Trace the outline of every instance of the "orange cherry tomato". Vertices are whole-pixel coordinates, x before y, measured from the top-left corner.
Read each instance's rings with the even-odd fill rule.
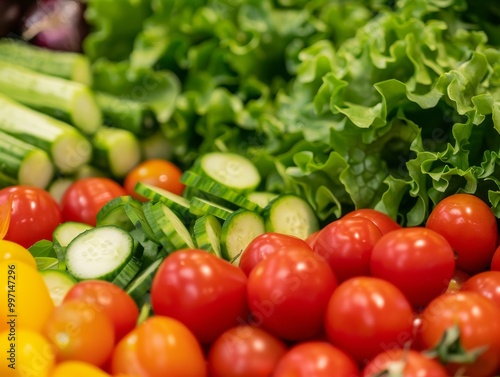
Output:
[[[131,375],[138,375],[142,377],[163,377],[167,375],[189,377],[207,377],[205,358],[201,347],[195,337],[187,327],[173,318],[161,316],[152,316],[134,329],[119,342],[114,351],[112,361],[112,375],[124,374]]]
[[[113,324],[103,311],[97,310],[94,305],[84,301],[76,300],[72,300],[63,303],[52,312],[43,330],[44,335],[56,346],[57,361],[81,361],[98,366],[102,366],[110,356],[113,350],[115,340]]]
[[[144,201],[147,199],[135,192],[135,187],[138,182],[144,182],[181,196],[186,186],[179,181],[182,174],[181,169],[171,162],[166,160],[152,159],[141,163],[129,172],[124,181],[124,186],[127,193],[136,199]]]

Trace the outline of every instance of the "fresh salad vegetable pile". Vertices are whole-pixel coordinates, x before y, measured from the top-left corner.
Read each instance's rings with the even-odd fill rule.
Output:
[[[0,376],[77,377],[229,376],[450,377],[495,377],[500,375],[500,188],[498,160],[500,145],[500,9],[496,2],[456,0],[343,1],[225,0],[166,1],[162,0],[79,0],[0,1],[0,274],[5,288],[0,303],[0,351],[8,356],[0,365]]]
[[[79,203],[99,206],[88,193],[99,186],[104,197],[114,197],[101,204],[92,224],[85,223],[86,211],[73,212],[74,219],[61,222],[65,214],[45,190],[26,186],[13,186],[0,191],[0,196],[10,194],[0,209],[3,213],[0,272],[14,294],[0,309],[2,318],[16,312],[15,320],[0,323],[0,342],[9,350],[9,339],[17,348],[10,355],[20,370],[37,370],[36,376],[164,376],[166,372],[176,376],[311,376],[372,377],[384,375],[408,376],[458,376],[495,377],[500,371],[500,252],[497,219],[487,204],[474,195],[461,193],[447,197],[434,208],[424,226],[403,227],[386,214],[373,209],[358,209],[321,227],[307,201],[295,195],[255,191],[261,178],[251,160],[227,153],[213,152],[202,155],[189,170],[170,178],[169,188],[184,186],[181,195],[139,179],[134,186],[134,196],[113,192],[113,188],[103,184],[108,178],[89,178],[78,181]],[[53,231],[27,249],[7,239],[16,236],[25,242],[42,219]],[[2,376],[17,376],[7,364],[0,365]],[[22,222],[25,233],[14,233]],[[138,176],[134,170],[128,179]]]

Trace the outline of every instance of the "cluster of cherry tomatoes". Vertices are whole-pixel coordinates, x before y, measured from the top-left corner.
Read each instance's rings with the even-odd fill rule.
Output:
[[[29,254],[19,261],[19,276],[24,276],[25,296],[17,297],[25,315],[19,321],[19,344],[30,345],[31,353],[19,353],[29,365],[38,365],[39,376],[102,377],[106,376],[153,377],[165,376],[214,377],[305,376],[371,377],[387,375],[407,377],[428,376],[437,377],[456,376],[491,377],[500,373],[500,257],[497,220],[488,206],[474,195],[456,194],[441,201],[433,210],[425,226],[403,227],[381,212],[370,209],[356,210],[329,224],[306,240],[278,233],[266,233],[253,240],[243,251],[238,267],[203,250],[179,250],[166,257],[155,274],[150,293],[151,312],[141,315],[139,307],[123,290],[106,281],[81,281],[69,291],[60,305],[54,306]],[[75,210],[58,212],[42,200],[40,206],[46,216],[54,212],[53,223],[57,224],[74,216],[87,216],[90,224],[98,210],[97,199],[107,202],[111,197],[96,194],[125,195],[127,190],[117,185],[122,191],[82,189],[81,184],[64,196]],[[6,235],[27,247],[34,240],[21,237],[48,238],[40,233],[28,235],[14,219]],[[0,343],[8,348],[8,325],[1,323]],[[38,229],[54,227],[47,219]],[[84,204],[93,203],[93,208],[86,213]],[[45,195],[30,190],[26,195]],[[20,204],[13,212],[18,213],[23,208]]]

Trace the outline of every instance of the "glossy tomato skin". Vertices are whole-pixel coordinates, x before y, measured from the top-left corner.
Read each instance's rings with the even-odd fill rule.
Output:
[[[372,221],[379,229],[383,235],[393,230],[401,229],[401,225],[400,225],[389,216],[386,214],[377,210],[368,208],[363,208],[352,211],[346,214],[343,218],[358,217],[363,217],[368,219]]]
[[[206,365],[202,349],[197,340],[187,327],[180,322],[172,318],[154,315],[145,320],[119,342],[113,353],[111,370],[114,375],[125,375],[147,377],[164,377],[168,375],[188,377],[207,377]]]
[[[166,160],[156,159],[150,159],[142,162],[130,171],[125,178],[124,182],[124,186],[128,194],[138,200],[145,201],[147,199],[135,192],[135,187],[138,182],[144,182],[171,192],[181,196],[185,188],[185,185],[179,181],[183,172],[172,162]]]
[[[348,280],[339,285],[329,301],[325,317],[325,325],[328,337],[331,343],[337,346],[353,356],[360,363],[364,363],[386,349],[403,348],[407,342],[411,341],[413,336],[413,313],[411,305],[402,292],[392,284],[384,280],[372,277],[356,277]]]
[[[108,178],[98,177],[91,177],[77,180],[67,188],[63,196],[61,204],[63,221],[73,221],[85,223],[95,227],[96,224],[96,216],[100,209],[109,201],[117,197],[127,195],[125,189],[116,182]]]
[[[486,271],[475,275],[469,278],[461,287],[461,291],[472,291],[476,292],[495,303],[500,309],[500,271]]]
[[[318,236],[321,231],[322,230],[317,230],[317,231],[313,233],[308,237],[307,237],[305,241],[309,246],[312,250],[314,247],[314,245]]]
[[[174,318],[185,324],[195,335],[201,343],[208,344],[212,342],[226,330],[242,322],[247,315],[246,290],[247,278],[241,269],[203,250],[195,249],[178,250],[165,258],[155,275],[151,289],[151,301],[153,310],[157,314]]]
[[[422,321],[418,333],[418,343],[424,349],[431,349],[436,346],[447,329],[458,326],[460,330],[460,340],[464,349],[469,351],[478,347],[486,346],[487,350],[479,356],[477,360],[471,364],[464,365],[463,376],[486,377],[493,375],[500,365],[500,310],[495,303],[475,292],[461,291],[461,292],[445,294],[438,297],[429,303],[422,313],[421,317]],[[446,367],[451,376],[462,366],[450,362]]]
[[[239,262],[239,266],[245,273],[248,276],[253,268],[262,260],[266,258],[269,255],[277,251],[284,251],[296,248],[302,248],[311,252],[312,250],[305,241],[293,236],[272,232],[268,232],[258,236],[253,240],[250,243],[243,252]]]
[[[432,230],[422,227],[410,227],[392,231],[382,237],[375,245],[371,254],[370,267],[371,275],[391,282],[403,292],[415,308],[423,307],[434,298],[446,291],[455,269],[455,257],[452,248],[444,237]]]
[[[257,327],[253,327],[248,325],[241,325],[233,328],[226,331],[217,338],[210,348],[208,356],[208,368],[210,377],[267,377],[271,375],[278,362],[287,351],[287,346],[280,340],[269,333]]]
[[[500,271],[500,245],[496,250],[493,257],[491,262],[490,269],[494,271]]]
[[[113,324],[115,335],[115,340],[116,344],[120,340],[135,327],[139,316],[139,310],[134,300],[125,291],[114,284],[103,280],[88,280],[81,281],[74,285],[66,294],[63,301],[78,300],[87,302],[92,305],[95,309],[104,313],[110,320]]]
[[[306,341],[298,344],[292,347],[279,362],[272,376],[277,377],[353,377],[359,376],[360,372],[354,360],[347,354],[343,351],[327,342],[317,341]]]
[[[52,240],[52,234],[54,230],[62,221],[61,212],[57,203],[47,191],[36,187],[18,185],[5,188],[0,191],[0,204],[6,202],[11,196],[12,200],[12,208],[9,228],[4,238],[19,244],[26,248],[31,246],[38,241],[43,239]]]
[[[431,213],[426,223],[426,227],[439,233],[446,238],[458,256],[457,261],[457,268],[467,273],[472,274],[485,270],[489,267],[497,244],[498,232],[496,218],[492,211],[485,202],[473,195],[469,194],[454,194],[444,199],[438,203]]]
[[[283,252],[276,252],[270,255],[256,266],[249,275],[247,289],[248,304],[252,313],[247,320],[252,325],[262,327],[276,336],[282,339],[294,341],[309,339],[320,334],[323,329],[323,316],[330,296],[337,286],[337,281],[327,262],[317,255],[301,248],[287,250]]]
[[[376,243],[382,236],[382,234],[377,226],[373,222],[366,218],[362,217],[351,217],[334,221],[323,228],[317,237],[314,244],[314,252],[326,259],[339,282],[342,282],[352,277],[359,276],[370,276],[370,258],[373,248]]]
[[[107,316],[92,305],[86,302],[76,300],[65,302],[55,308],[45,325],[43,333],[55,346],[58,361],[76,360],[86,362],[98,366],[102,366],[110,356],[113,350],[115,339],[113,325]]]
[[[407,351],[400,349],[385,351],[379,354],[367,364],[363,371],[362,377],[371,377],[380,376],[380,373],[394,367],[398,363],[404,362],[404,368],[398,376],[403,377],[419,377],[423,376],[428,377],[449,377],[449,376],[445,368],[438,362],[425,356],[424,354],[414,350],[409,350]]]

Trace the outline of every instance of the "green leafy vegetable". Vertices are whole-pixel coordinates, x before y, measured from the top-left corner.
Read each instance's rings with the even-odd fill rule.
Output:
[[[486,1],[475,2],[462,0],[336,1],[209,0],[183,1],[147,0],[127,1],[121,11],[106,9],[106,0],[90,0],[88,4],[88,19],[94,30],[86,41],[87,51],[95,61],[96,87],[118,95],[132,95],[146,82],[159,80],[156,88],[146,89],[140,99],[151,104],[160,120],[161,130],[174,147],[174,158],[187,169],[200,154],[215,150],[235,152],[251,157],[264,178],[260,190],[273,192],[290,192],[306,198],[323,221],[329,221],[354,208],[374,207],[407,225],[422,224],[435,204],[446,195],[460,191],[474,193],[488,202],[500,218],[500,35],[498,6]],[[123,14],[134,12],[129,25],[122,24]]]

